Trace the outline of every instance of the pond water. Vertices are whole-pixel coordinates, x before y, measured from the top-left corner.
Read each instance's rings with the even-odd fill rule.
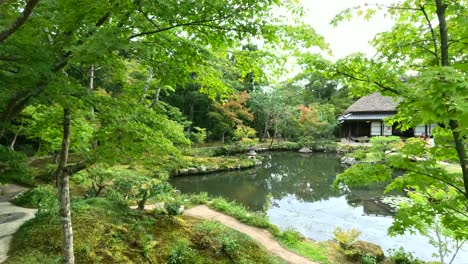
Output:
[[[330,154],[318,154],[306,155],[288,152],[275,152],[262,155],[264,159],[261,167],[248,170],[226,172],[204,175],[171,178],[171,184],[177,189],[184,193],[193,193],[206,192],[212,196],[222,196],[230,200],[234,200],[255,211],[263,210],[268,194],[271,194],[270,207],[267,212],[270,221],[281,229],[294,228],[309,238],[320,241],[332,239],[334,228],[338,226],[348,229],[356,228],[362,232],[360,239],[372,242],[381,246],[387,254],[387,249],[404,247],[405,251],[413,252],[414,256],[424,260],[436,260],[431,256],[437,250],[427,242],[427,238],[417,235],[407,235],[395,237],[387,236],[387,230],[392,222],[391,212],[374,203],[373,199],[382,196],[382,188],[377,187],[346,190],[334,190],[331,186],[337,174],[343,170],[338,157]],[[454,263],[468,264],[468,251],[466,247],[459,253]]]

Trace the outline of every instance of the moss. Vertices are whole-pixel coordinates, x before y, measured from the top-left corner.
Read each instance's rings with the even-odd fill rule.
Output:
[[[143,212],[130,209],[120,203],[101,198],[96,198],[84,200],[74,198],[72,204],[75,257],[77,263],[167,263],[175,259],[187,259],[188,255],[193,263],[276,263],[280,262],[247,236],[222,226],[216,226],[217,232],[208,232],[205,238],[215,241],[221,246],[217,248],[201,248],[193,242],[199,240],[200,234],[197,228],[202,224],[201,220],[185,217],[169,217],[158,215],[153,212]],[[27,263],[59,263],[61,259],[61,234],[59,222],[57,216],[43,215],[31,220],[21,227],[14,237],[9,255],[8,264]],[[182,246],[181,241],[188,242]],[[182,261],[177,263],[190,263]]]

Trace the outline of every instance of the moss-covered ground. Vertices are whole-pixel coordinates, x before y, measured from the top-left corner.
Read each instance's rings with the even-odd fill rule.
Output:
[[[196,219],[179,216],[172,217],[159,215],[151,212],[143,212],[130,209],[125,205],[102,198],[75,200],[72,207],[73,213],[74,243],[76,263],[282,263],[245,235],[227,228],[216,222],[206,222]],[[42,213],[32,220],[23,225],[13,239],[7,264],[20,263],[60,263],[61,243],[60,226],[57,218],[54,214]]]

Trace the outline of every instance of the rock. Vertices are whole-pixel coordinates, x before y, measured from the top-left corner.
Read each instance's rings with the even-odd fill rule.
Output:
[[[341,163],[343,164],[352,165],[356,164],[356,159],[352,157],[342,157],[341,159]]]
[[[255,159],[257,160],[253,160],[255,161],[255,166],[261,166],[262,165],[262,161]]]
[[[190,174],[194,174],[198,172],[199,171],[195,168],[192,167],[188,168],[188,173]]]
[[[247,154],[249,157],[254,156],[256,156],[258,154],[254,151],[256,150],[250,150]]]
[[[198,172],[203,173],[207,171],[207,167],[205,166],[200,166],[197,168]]]
[[[184,211],[185,209],[185,208],[183,205],[181,206],[177,209],[177,214],[181,215]]]
[[[300,153],[312,153],[313,152],[310,148],[304,147],[300,149],[299,152]]]
[[[187,169],[180,169],[179,172],[180,175],[188,174],[189,170]]]
[[[247,149],[250,151],[253,151],[254,152],[258,150],[259,149],[255,146],[251,146]]]

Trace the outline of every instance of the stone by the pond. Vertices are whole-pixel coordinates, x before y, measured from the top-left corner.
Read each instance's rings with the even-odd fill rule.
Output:
[[[180,175],[188,174],[189,170],[187,169],[180,169],[179,172]]]
[[[300,149],[299,152],[300,153],[312,153],[313,152],[310,148],[304,147]]]
[[[189,168],[188,169],[188,173],[191,174],[197,173],[199,171],[195,168],[191,167]]]
[[[352,165],[356,164],[356,159],[352,157],[342,157],[341,159],[341,163],[343,164]]]
[[[258,160],[255,160],[255,166],[261,166],[262,165],[262,161]]]
[[[206,172],[207,171],[207,167],[205,166],[200,166],[197,168],[198,172]]]
[[[256,150],[250,150],[247,154],[249,157],[254,156],[256,156],[258,154],[254,151]]]

